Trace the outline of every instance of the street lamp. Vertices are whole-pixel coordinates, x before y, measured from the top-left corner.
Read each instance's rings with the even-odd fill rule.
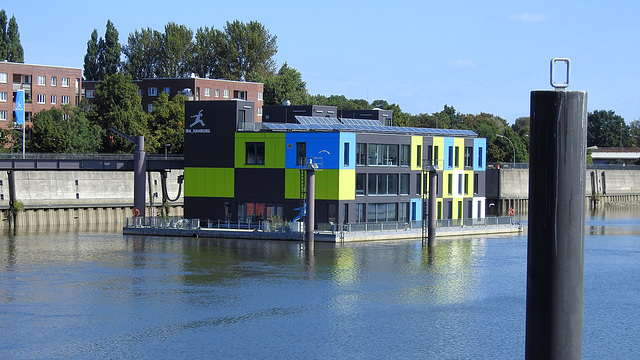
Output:
[[[515,148],[513,142],[507,137],[503,135],[497,134],[498,137],[501,137],[507,139],[511,145],[513,150],[513,166],[515,169]]]

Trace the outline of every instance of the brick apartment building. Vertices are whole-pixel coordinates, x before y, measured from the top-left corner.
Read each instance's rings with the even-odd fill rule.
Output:
[[[192,101],[231,100],[236,99],[254,102],[255,106],[254,113],[254,118],[256,122],[261,122],[262,117],[263,97],[263,84],[261,83],[199,78],[152,78],[132,81],[139,87],[139,95],[141,96],[143,109],[149,112],[152,111],[153,103],[159,94],[163,92],[168,93],[170,98],[180,93],[186,96]],[[85,81],[83,84],[84,96],[91,102],[94,96],[95,87],[100,81]]]
[[[7,129],[11,127],[15,105],[15,95],[17,90],[23,89],[25,98],[25,124],[27,128],[31,127],[32,115],[42,110],[49,109],[67,104],[74,106],[78,105],[81,99],[82,79],[82,69],[78,68],[25,64],[1,61],[0,66],[0,127]]]

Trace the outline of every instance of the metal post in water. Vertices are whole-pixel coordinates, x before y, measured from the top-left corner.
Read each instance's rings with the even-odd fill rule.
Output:
[[[435,246],[436,234],[437,210],[437,172],[435,167],[432,165],[428,172],[429,176],[429,187],[428,210],[428,247]]]
[[[16,199],[15,178],[15,172],[11,170],[7,171],[9,187],[9,210],[10,208],[8,219],[9,217],[9,225],[15,224],[16,216],[15,212],[13,210]]]
[[[527,272],[526,329],[525,359],[582,359],[584,264],[584,244],[587,105],[587,93],[582,91],[532,91],[531,96],[531,136],[529,199],[529,216]],[[552,85],[558,89],[566,86],[555,86],[552,74]]]
[[[135,139],[136,148],[134,154],[134,208],[138,210],[140,214],[137,216],[144,218],[146,213],[145,209],[146,205],[146,166],[147,168],[146,159],[146,154],[144,150],[144,136],[136,136]]]
[[[307,201],[305,235],[305,248],[309,250],[313,250],[314,246],[314,239],[315,217],[315,168],[313,163],[309,163],[306,170],[307,172]]]

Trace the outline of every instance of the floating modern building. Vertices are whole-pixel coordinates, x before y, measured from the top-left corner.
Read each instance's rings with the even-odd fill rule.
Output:
[[[377,114],[371,119],[354,119],[357,113],[349,113],[350,117],[338,118],[339,111],[334,107],[292,106],[266,107],[262,122],[255,121],[253,101],[231,101],[187,102],[185,109],[185,179],[184,200],[186,217],[212,220],[253,221],[278,216],[286,220],[292,220],[299,216],[305,200],[306,188],[304,170],[311,162],[317,169],[315,176],[315,223],[354,223],[422,220],[425,216],[423,208],[428,188],[426,166],[437,164],[437,219],[485,218],[485,174],[486,140],[467,130],[414,128],[388,126],[392,120]]]

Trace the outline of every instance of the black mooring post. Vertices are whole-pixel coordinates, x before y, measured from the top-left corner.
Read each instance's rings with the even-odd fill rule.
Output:
[[[584,278],[584,243],[587,109],[587,93],[580,91],[532,91],[531,96],[529,215],[527,269],[526,332],[526,359],[582,359],[583,296]]]
[[[436,237],[437,207],[437,197],[436,193],[437,189],[437,171],[433,168],[428,171],[429,177],[429,188],[428,192],[429,196],[428,201],[428,246],[430,247],[435,246]]]
[[[146,173],[146,153],[144,149],[144,136],[136,136],[135,139],[136,148],[134,154],[134,208],[138,210],[140,214],[137,216],[144,218],[146,213]]]
[[[13,209],[15,205],[16,198],[15,179],[15,172],[10,170],[11,171],[7,171],[9,187],[9,222],[10,226],[15,224],[16,219],[16,215]]]
[[[314,247],[314,239],[315,217],[315,169],[310,163],[307,170],[307,199],[306,214],[305,245],[305,249],[312,251]]]

